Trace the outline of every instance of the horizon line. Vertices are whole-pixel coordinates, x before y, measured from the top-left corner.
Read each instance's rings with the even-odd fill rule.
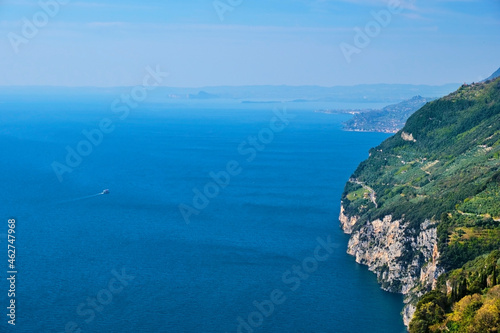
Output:
[[[219,88],[235,88],[258,87],[277,87],[300,88],[327,88],[350,87],[382,85],[389,86],[393,85],[414,86],[418,86],[441,87],[449,85],[460,85],[464,83],[452,82],[441,84],[425,84],[403,83],[364,83],[348,85],[335,85],[331,86],[313,85],[309,84],[301,85],[275,84],[260,84],[238,85],[220,85],[198,86],[189,87],[187,86],[159,86],[155,88],[187,89],[196,89]],[[47,88],[86,89],[109,89],[132,88],[138,85],[100,86],[90,86],[86,85],[78,86],[42,85],[0,85],[0,89],[11,88]]]

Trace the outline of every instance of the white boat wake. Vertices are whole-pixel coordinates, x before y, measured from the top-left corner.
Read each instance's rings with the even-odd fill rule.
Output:
[[[99,196],[107,194],[109,194],[109,189],[108,191],[107,189],[102,192],[96,194],[90,195],[85,196],[72,199],[66,200],[61,201],[55,204],[62,204],[79,201],[88,199]]]

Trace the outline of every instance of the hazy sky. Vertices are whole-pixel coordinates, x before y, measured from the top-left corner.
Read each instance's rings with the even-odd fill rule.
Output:
[[[388,1],[378,0],[192,0],[95,1],[59,0],[68,3],[55,6],[56,0],[40,0],[48,4],[44,13],[38,0],[0,0],[0,85],[116,86],[140,84],[147,66],[159,66],[171,74],[162,85],[189,87],[224,85],[284,84],[289,85],[320,85],[324,86],[381,83],[441,84],[453,82],[477,81],[488,76],[500,66],[500,0],[427,0],[405,1],[391,14]],[[351,52],[349,63],[339,45],[348,45]],[[369,32],[368,40],[359,36],[356,27]],[[374,19],[373,12],[381,13],[380,24]],[[219,4],[219,14],[213,6]]]

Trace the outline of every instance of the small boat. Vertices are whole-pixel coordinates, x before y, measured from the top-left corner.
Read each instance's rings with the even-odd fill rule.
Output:
[[[109,194],[110,193],[109,189],[104,189],[106,190],[103,190],[102,194]]]

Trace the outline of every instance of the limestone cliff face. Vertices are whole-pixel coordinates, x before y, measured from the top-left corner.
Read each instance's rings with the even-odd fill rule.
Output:
[[[341,205],[341,209],[339,219],[342,227],[345,233],[350,234],[352,233],[354,225],[356,224],[359,218],[358,216],[349,217],[345,215],[345,211],[343,205]]]
[[[339,218],[344,232],[351,234],[348,246],[347,252],[355,257],[357,262],[365,265],[376,274],[383,290],[405,294],[405,307],[403,311],[403,320],[408,326],[415,309],[414,301],[425,292],[434,287],[438,277],[443,271],[436,265],[439,254],[437,246],[437,229],[429,220],[424,221],[418,229],[413,229],[403,219],[395,220],[389,215],[384,218],[366,222],[363,226],[355,227],[359,217],[350,217],[345,214],[343,207]]]

